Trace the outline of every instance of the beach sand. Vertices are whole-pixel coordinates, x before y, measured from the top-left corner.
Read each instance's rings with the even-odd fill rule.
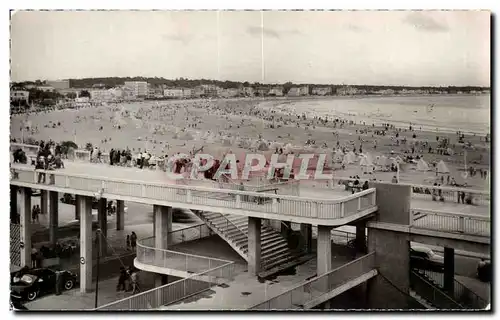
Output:
[[[245,99],[194,100],[177,100],[123,104],[75,109],[60,110],[28,115],[12,115],[11,120],[11,137],[20,142],[22,136],[26,139],[63,141],[74,140],[82,149],[88,142],[106,152],[113,148],[123,149],[128,147],[135,152],[146,149],[154,155],[172,155],[177,152],[186,153],[204,146],[203,152],[219,157],[230,151],[240,156],[255,150],[258,138],[269,144],[276,142],[280,145],[290,144],[305,152],[332,154],[338,141],[350,151],[355,147],[357,151],[362,143],[363,153],[370,153],[373,159],[382,155],[389,157],[403,156],[405,150],[411,150],[409,144],[414,140],[421,142],[427,141],[435,151],[437,145],[436,136],[449,139],[455,154],[451,156],[428,153],[427,149],[420,153],[429,164],[442,159],[447,165],[451,175],[460,184],[466,183],[475,189],[489,189],[489,177],[485,180],[479,176],[463,178],[464,164],[464,146],[458,143],[458,136],[453,133],[402,130],[399,134],[399,139],[406,137],[407,145],[397,145],[391,140],[394,130],[389,130],[386,136],[374,135],[374,131],[383,127],[359,123],[333,128],[333,121],[323,124],[311,118],[303,119],[279,106],[285,104],[292,106],[296,99]],[[484,136],[466,135],[465,140],[470,142],[475,148],[467,150],[467,164],[490,171],[490,144],[484,142]],[[416,165],[401,166],[400,181],[421,184],[434,183],[435,172],[420,172],[415,170]],[[355,175],[365,178],[390,181],[394,172],[379,172],[364,175],[358,164],[351,164],[343,170],[338,166],[334,176],[343,177]],[[21,129],[26,121],[37,131],[23,133]],[[317,147],[304,147],[308,139],[314,140]],[[256,151],[268,155],[276,150],[272,149],[267,151]],[[320,148],[325,142],[328,148]],[[361,135],[360,130],[368,131]],[[417,135],[416,139],[412,138],[413,133]]]

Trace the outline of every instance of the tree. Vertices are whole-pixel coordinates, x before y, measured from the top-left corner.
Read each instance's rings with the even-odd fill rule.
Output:
[[[76,93],[72,92],[70,92],[66,94],[66,97],[70,99],[75,99],[77,97]]]
[[[90,92],[86,90],[83,90],[81,91],[79,96],[82,97],[89,97],[89,98],[91,97]]]
[[[293,83],[291,82],[286,82],[283,86],[283,94],[285,94],[286,95],[293,86]]]

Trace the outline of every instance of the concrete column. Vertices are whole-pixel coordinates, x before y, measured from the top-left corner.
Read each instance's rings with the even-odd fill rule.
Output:
[[[58,239],[57,237],[58,225],[58,205],[59,201],[58,196],[58,192],[53,191],[49,191],[49,200],[50,204],[49,219],[49,226],[50,244],[55,245]]]
[[[11,223],[19,223],[18,218],[18,209],[17,196],[19,188],[17,186],[11,185],[10,186],[10,217]]]
[[[75,220],[80,220],[81,211],[81,207],[78,204],[80,200],[81,202],[80,197],[82,196],[78,195],[75,195]]]
[[[281,221],[281,235],[287,239],[288,240],[291,233],[291,222],[287,221]]]
[[[332,266],[331,257],[331,232],[332,226],[326,226],[318,225],[317,251],[317,275],[319,276],[331,271],[331,264]]]
[[[300,227],[301,237],[302,235],[304,247],[307,253],[311,253],[312,251],[312,225],[310,224],[301,224]]]
[[[105,198],[101,198],[99,199],[98,208],[98,227],[101,231],[99,244],[99,248],[98,249],[101,257],[106,256],[107,254],[107,203],[107,199]]]
[[[444,249],[444,287],[445,291],[453,292],[454,290],[454,276],[455,272],[454,259],[454,248],[450,248],[446,247]]]
[[[116,211],[116,230],[124,230],[124,201],[122,200],[117,200]]]
[[[260,272],[261,262],[261,218],[249,217],[248,220],[248,272],[251,274],[256,275]]]
[[[92,287],[92,269],[93,265],[92,260],[92,245],[93,247],[92,238],[92,198],[85,196],[77,196],[76,205],[79,209],[80,215],[80,292],[85,293],[90,292]]]
[[[355,243],[356,251],[359,252],[365,253],[366,251],[366,223],[364,222],[359,222],[356,226],[356,236]]]
[[[368,281],[367,290],[369,308],[386,309],[401,308],[405,308],[409,306],[409,300],[408,295],[410,284],[410,244],[408,234],[387,230],[368,228],[368,252],[375,252],[376,266],[380,275]]]
[[[375,182],[370,184],[370,187],[376,187],[376,202],[378,207],[378,211],[376,217],[377,221],[382,222],[392,223],[406,225],[410,225],[410,211],[411,195],[412,191],[410,186]]]
[[[164,249],[168,249],[169,239],[169,234],[172,230],[172,213],[173,215],[172,207],[161,206],[159,205],[153,205],[154,219],[154,225],[155,247],[157,248]]]
[[[49,191],[47,190],[41,190],[40,203],[41,210],[41,214],[44,215],[48,214],[49,193]]]
[[[19,209],[20,213],[20,236],[21,267],[27,266],[31,268],[32,267],[31,256],[31,251],[32,249],[31,242],[31,189],[32,188],[20,187],[20,205]]]

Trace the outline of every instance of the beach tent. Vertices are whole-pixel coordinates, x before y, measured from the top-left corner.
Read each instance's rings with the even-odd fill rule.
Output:
[[[360,166],[365,167],[373,166],[373,164],[367,156],[365,156],[361,158],[360,162]]]
[[[348,152],[344,158],[346,161],[347,159],[347,163],[351,164],[355,162],[356,160],[356,156],[353,151]]]
[[[426,161],[421,158],[420,159],[417,163],[417,170],[420,171],[429,171],[430,169]]]
[[[367,158],[367,162],[373,164],[373,159],[371,154],[370,153],[366,153],[365,156]]]
[[[386,156],[382,155],[383,156],[378,157],[376,161],[376,164],[381,167],[386,167],[388,164],[388,160]]]
[[[337,150],[334,155],[333,158],[333,162],[336,163],[340,163],[342,162],[344,158],[344,154],[341,150]]]
[[[448,168],[442,159],[437,165],[437,172],[440,173],[448,173],[450,172]]]
[[[401,157],[397,156],[394,158],[394,160],[396,164],[400,164],[404,162],[403,161]]]

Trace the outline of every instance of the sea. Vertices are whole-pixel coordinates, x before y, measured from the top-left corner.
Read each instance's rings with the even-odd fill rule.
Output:
[[[338,117],[349,120],[353,120],[357,123],[364,122],[369,125],[374,124],[390,123],[398,127],[408,128],[411,124],[414,128],[427,131],[442,132],[458,132],[484,134],[490,133],[491,114],[490,103],[492,97],[488,94],[475,95],[469,94],[461,95],[439,95],[417,96],[363,97],[335,97],[322,99],[289,101],[272,108],[284,111],[288,111],[298,114],[304,113],[308,116],[328,116],[329,118]]]

